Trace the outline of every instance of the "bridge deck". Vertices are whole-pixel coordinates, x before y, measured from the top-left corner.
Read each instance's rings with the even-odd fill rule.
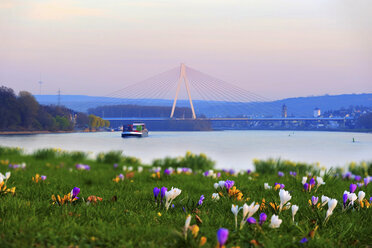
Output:
[[[188,121],[192,120],[199,121],[341,121],[350,120],[354,119],[350,117],[343,118],[341,117],[327,118],[320,118],[304,117],[274,118],[198,118],[194,119],[188,118],[148,118],[126,117],[125,118],[119,117],[106,117],[108,118],[103,118],[104,120],[113,121],[167,121],[171,120],[182,121]]]

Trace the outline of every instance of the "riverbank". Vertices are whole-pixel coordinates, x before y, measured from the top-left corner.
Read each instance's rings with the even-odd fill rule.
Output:
[[[42,134],[55,134],[74,133],[88,133],[93,132],[91,133],[100,132],[108,132],[104,130],[100,131],[81,130],[72,130],[70,131],[0,131],[0,135],[23,135]]]
[[[88,159],[87,154],[80,152],[66,152],[55,149],[43,149],[28,155],[17,149],[0,147],[0,173],[11,172],[4,178],[7,188],[2,187],[0,195],[0,247],[66,247],[70,246],[99,247],[216,247],[219,239],[227,247],[300,247],[304,246],[317,247],[343,247],[358,246],[365,247],[370,244],[370,225],[372,218],[370,199],[372,195],[372,184],[369,177],[362,174],[365,167],[372,169],[372,163],[365,165],[352,165],[352,172],[343,174],[339,171],[324,171],[310,165],[281,161],[255,161],[255,170],[246,171],[222,170],[207,170],[211,165],[205,155],[186,154],[183,158],[161,160],[152,166],[144,166],[137,158],[123,157],[117,152],[101,154],[95,159]],[[364,192],[364,201],[355,200],[343,202],[344,190],[355,191],[357,199]],[[218,233],[221,227],[229,234],[222,240]],[[287,207],[279,207],[286,196]],[[252,208],[238,209],[245,204]],[[169,191],[164,197],[163,186]],[[292,206],[299,206],[295,213]],[[325,203],[326,195],[330,203]],[[172,186],[179,189],[171,191]]]

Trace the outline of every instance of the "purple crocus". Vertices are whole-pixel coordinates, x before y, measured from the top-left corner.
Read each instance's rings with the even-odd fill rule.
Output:
[[[75,198],[80,199],[76,196],[79,194],[80,190],[80,188],[76,187],[74,187],[71,192],[71,198],[73,199]]]
[[[116,162],[113,166],[114,170],[115,169],[119,166],[118,165]]]
[[[119,176],[120,180],[124,180],[124,175],[123,174],[119,174]]]
[[[166,187],[162,187],[161,190],[161,194],[160,192],[161,196],[161,201],[162,201],[164,197],[166,192],[167,192],[167,188]]]
[[[247,174],[250,174],[251,172],[251,170],[249,168],[247,171]]]
[[[346,207],[346,203],[348,199],[348,194],[344,193],[346,194],[343,194],[343,201],[344,209]]]
[[[255,218],[254,217],[250,217],[247,219],[247,223],[252,224],[256,224],[257,222]]]
[[[171,172],[168,168],[164,170],[164,174],[169,175],[171,174]]]
[[[309,184],[307,183],[306,182],[303,186],[306,192],[307,191],[309,190]]]
[[[279,170],[278,175],[279,177],[283,177],[284,175],[284,173],[280,171]]]
[[[343,179],[350,179],[352,175],[352,173],[350,172],[348,172],[343,175]]]
[[[223,247],[225,244],[228,238],[229,233],[228,229],[222,228],[220,228],[217,232],[217,239],[220,247]]]
[[[221,177],[221,173],[219,171],[216,176],[217,178]]]
[[[259,217],[259,224],[261,225],[266,221],[267,217],[267,216],[264,212],[260,214]]]
[[[224,185],[227,190],[229,190],[232,186],[233,188],[234,182],[235,181],[230,180],[226,180]]]
[[[205,171],[204,174],[204,176],[208,176],[209,175],[209,171]]]
[[[297,173],[292,171],[290,171],[289,174],[294,177],[296,177]]]
[[[304,243],[308,242],[308,240],[305,236],[304,238],[300,240],[300,243]]]
[[[158,196],[160,192],[160,189],[158,187],[154,187],[153,192],[155,200],[156,201]]]
[[[198,205],[201,206],[202,205],[205,198],[204,195],[201,195],[200,200],[199,198]]]
[[[372,197],[370,197],[369,202],[372,203]]]
[[[354,193],[357,187],[357,185],[355,184],[350,184],[350,193]]]
[[[362,177],[358,175],[355,175],[354,178],[355,181],[361,181]]]
[[[235,174],[235,171],[232,169],[230,169],[229,172],[232,176],[233,175]]]
[[[319,199],[319,197],[312,196],[311,201],[314,206],[316,205]]]
[[[46,180],[47,177],[44,175],[42,175],[41,178],[43,181]]]
[[[313,178],[311,178],[309,183],[311,187],[314,187],[315,185],[315,179]]]
[[[364,178],[364,185],[367,186],[369,182],[369,178],[367,177],[368,178]]]

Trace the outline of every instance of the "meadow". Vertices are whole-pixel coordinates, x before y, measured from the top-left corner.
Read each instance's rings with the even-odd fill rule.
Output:
[[[254,161],[255,171],[215,170],[213,161],[204,155],[187,153],[184,157],[159,159],[147,166],[138,159],[124,156],[118,151],[100,154],[95,157],[83,152],[67,152],[56,149],[43,149],[28,155],[18,148],[0,147],[0,247],[281,247],[372,247],[372,177],[372,163],[350,164],[348,172],[337,169],[326,170],[320,166],[273,159]]]

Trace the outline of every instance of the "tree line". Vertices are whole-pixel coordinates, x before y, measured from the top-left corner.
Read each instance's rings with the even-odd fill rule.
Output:
[[[0,90],[0,131],[69,131],[75,129],[82,129],[89,128],[94,129],[102,127],[108,127],[110,123],[94,115],[87,115],[83,113],[74,111],[63,106],[49,105],[40,105],[36,100],[32,94],[26,91],[21,91],[17,96],[13,89],[1,85]]]

